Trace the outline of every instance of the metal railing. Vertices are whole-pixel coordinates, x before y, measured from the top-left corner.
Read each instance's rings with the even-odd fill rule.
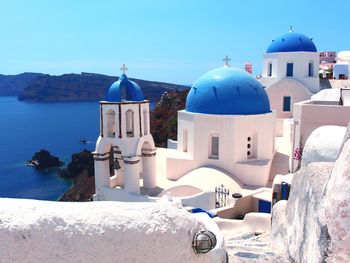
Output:
[[[215,187],[215,206],[216,208],[220,208],[228,205],[229,203],[229,189],[224,187],[223,183],[221,186]]]

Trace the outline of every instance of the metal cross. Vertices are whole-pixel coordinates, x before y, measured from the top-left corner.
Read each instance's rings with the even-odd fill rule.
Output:
[[[228,67],[230,66],[228,62],[232,60],[226,55],[224,59],[222,60],[226,63],[224,65]]]
[[[128,69],[124,63],[120,69],[123,73],[124,75]]]
[[[293,32],[293,28],[291,24],[290,27],[289,32]]]

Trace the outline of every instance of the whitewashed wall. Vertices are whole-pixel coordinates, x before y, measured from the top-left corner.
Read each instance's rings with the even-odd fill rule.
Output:
[[[264,86],[269,86],[281,79],[294,79],[300,82],[306,87],[313,93],[319,92],[319,52],[280,52],[278,53],[270,53],[264,54],[262,77],[261,81]],[[286,77],[286,68],[287,63],[294,63],[293,70],[293,77]],[[308,77],[308,63],[313,61],[314,68],[313,77]],[[272,76],[268,78],[268,64],[272,62]]]
[[[183,152],[183,138],[184,130],[187,130],[188,142],[187,152],[184,152],[185,158],[167,158],[167,177],[171,179],[177,179],[194,169],[204,166],[208,166],[219,167],[231,173],[241,181],[241,182],[254,185],[263,185],[267,183],[270,167],[270,162],[274,156],[275,112],[265,114],[253,115],[216,115],[191,113],[184,110],[178,112],[178,151]],[[219,134],[219,159],[214,159],[209,158],[210,144],[210,134]],[[256,137],[256,142],[257,154],[256,158],[248,158],[247,155],[247,137],[254,137],[254,133]]]
[[[126,262],[217,262],[225,262],[226,254],[223,238],[218,228],[206,214],[195,215],[167,204],[107,202],[69,203],[18,199],[0,199],[0,262],[48,262],[53,263],[57,262],[74,263],[78,262],[91,263],[101,262],[105,263]],[[196,232],[203,229],[208,229],[215,233],[218,240],[217,245],[212,251],[206,254],[195,254],[192,248],[192,239]]]

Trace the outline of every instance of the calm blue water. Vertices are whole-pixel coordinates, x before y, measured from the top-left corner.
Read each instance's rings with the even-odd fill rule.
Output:
[[[70,161],[71,154],[78,152],[84,149],[94,150],[96,140],[98,136],[99,122],[99,102],[62,103],[30,103],[17,101],[16,97],[0,97],[0,197],[30,198],[48,200],[57,200],[71,185],[71,181],[62,179],[56,175],[56,172],[38,172],[34,168],[25,166],[25,161],[31,159],[34,153],[42,148],[46,149],[67,163]],[[83,145],[79,143],[80,137],[85,137],[90,143]]]

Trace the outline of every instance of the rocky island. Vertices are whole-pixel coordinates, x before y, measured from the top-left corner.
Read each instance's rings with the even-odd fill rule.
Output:
[[[31,160],[28,160],[26,163],[27,166],[32,166],[36,168],[38,170],[46,170],[52,168],[59,167],[65,164],[64,163],[64,162],[60,160],[59,159],[58,157],[51,155],[52,154],[48,151],[44,149],[39,150],[41,151],[35,153]]]

